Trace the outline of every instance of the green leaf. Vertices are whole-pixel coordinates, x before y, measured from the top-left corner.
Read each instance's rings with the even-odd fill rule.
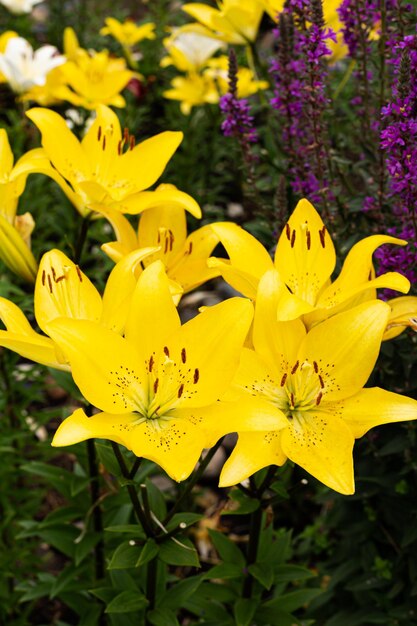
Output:
[[[91,553],[93,549],[101,539],[101,534],[97,533],[87,532],[83,537],[81,541],[76,543],[75,551],[74,560],[76,566],[80,565],[85,558]]]
[[[145,483],[148,495],[149,502],[151,511],[154,513],[159,520],[163,520],[166,516],[167,512],[165,498],[162,493],[154,483],[148,478],[146,478]]]
[[[147,613],[147,620],[155,626],[179,626],[179,623],[176,617],[174,612],[168,609],[158,608]]]
[[[222,515],[242,515],[249,514],[258,509],[260,504],[259,500],[249,497],[244,493],[238,489],[233,489],[229,494],[229,500],[226,506],[222,511]]]
[[[140,539],[145,539],[146,535],[143,530],[139,525],[133,524],[120,524],[118,525],[110,526],[103,529],[107,532],[122,534],[130,534],[134,537]]]
[[[179,582],[170,588],[163,596],[160,602],[160,607],[170,609],[178,609],[182,607],[185,601],[197,591],[203,580],[203,575],[196,575]]]
[[[158,553],[160,548],[153,539],[148,539],[144,545],[141,551],[136,563],[136,567],[140,567],[140,566],[144,565],[154,558]]]
[[[199,567],[200,565],[197,551],[189,539],[181,537],[178,541],[171,538],[163,542],[160,546],[159,556],[161,560],[170,565],[189,566]]]
[[[250,626],[253,617],[256,611],[259,601],[255,599],[240,598],[236,602],[234,606],[234,614],[236,622],[236,626]]]
[[[221,559],[226,563],[231,563],[245,567],[245,559],[240,549],[236,545],[236,544],[223,534],[214,530],[209,530],[209,535]]]
[[[49,598],[52,599],[56,597],[61,591],[65,591],[68,587],[71,582],[78,576],[78,568],[74,565],[69,565],[63,570],[55,580],[53,585],[50,591]]]
[[[271,564],[266,562],[259,562],[249,566],[248,570],[253,577],[265,588],[268,590],[270,589],[274,581],[274,570]]]
[[[148,602],[144,595],[139,592],[127,590],[117,595],[108,605],[104,613],[128,613],[144,609],[147,606]]]
[[[306,589],[290,592],[279,597],[271,600],[265,603],[263,607],[278,609],[284,611],[292,612],[306,605],[319,595],[324,592],[320,589]]]
[[[317,575],[310,570],[301,566],[293,565],[281,565],[275,568],[274,576],[275,582],[294,581],[303,580],[315,577]]]
[[[96,441],[95,444],[96,452],[99,460],[103,464],[107,471],[114,475],[122,485],[125,481],[121,474],[119,466],[111,446],[106,443]]]
[[[136,567],[141,553],[141,548],[136,545],[131,545],[129,541],[126,541],[119,545],[116,549],[112,556],[111,560],[108,566],[108,570],[119,569],[124,569]]]
[[[277,609],[265,608],[261,607],[256,613],[255,617],[256,623],[263,624],[268,624],[268,626],[302,626],[299,620],[289,613]]]
[[[211,569],[204,573],[204,577],[207,579],[230,579],[239,578],[243,576],[244,570],[242,566],[231,563],[221,563],[214,566]]]
[[[204,519],[204,515],[193,513],[177,513],[171,519],[166,526],[167,530],[172,530],[177,527],[181,524],[186,524],[187,527],[192,525],[196,523],[202,519]]]

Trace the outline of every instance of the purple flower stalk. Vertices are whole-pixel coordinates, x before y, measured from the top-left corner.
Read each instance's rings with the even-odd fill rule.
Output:
[[[334,32],[324,28],[321,0],[289,0],[280,14],[277,28],[274,32],[277,46],[276,58],[271,63],[270,71],[274,81],[274,96],[270,103],[277,112],[282,123],[282,142],[288,157],[291,176],[291,185],[296,193],[308,197],[314,202],[326,204],[326,200],[329,196],[329,189],[324,114],[328,104],[326,93],[326,85],[327,73],[324,58],[332,54],[327,45],[328,39],[334,39]]]
[[[375,253],[375,257],[378,262],[378,274],[381,274],[392,271],[398,271],[409,279],[412,285],[417,283],[417,250],[414,227],[411,224],[398,228],[393,227],[388,229],[388,233],[393,236],[403,239],[409,242],[407,246],[402,247],[394,245],[384,245],[377,249]],[[381,296],[384,300],[398,296],[397,292],[388,289],[382,291]]]

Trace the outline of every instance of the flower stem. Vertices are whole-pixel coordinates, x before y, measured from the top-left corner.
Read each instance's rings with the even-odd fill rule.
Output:
[[[88,230],[90,223],[92,214],[90,211],[87,215],[82,218],[80,229],[75,243],[74,256],[74,261],[77,265],[80,262],[82,254],[83,249],[86,241]]]
[[[263,510],[260,502],[260,506],[251,514],[250,522],[249,541],[247,551],[247,567],[248,567],[256,562],[260,536],[262,525]],[[243,598],[251,598],[253,585],[253,576],[248,572],[243,584]]]
[[[224,438],[221,438],[207,453],[203,460],[201,460],[197,470],[195,470],[191,478],[188,482],[183,492],[177,499],[173,507],[169,512],[165,518],[163,522],[163,526],[166,526],[178,510],[183,502],[188,496],[193,488],[200,478],[208,465],[221,445]]]
[[[95,566],[95,575],[96,581],[100,580],[104,578],[104,552],[103,529],[102,514],[100,505],[97,503],[100,498],[98,465],[94,439],[88,439],[86,443],[87,447],[87,453],[89,474],[91,481],[91,501],[93,509],[93,521],[94,531],[101,536],[99,541],[94,548]]]

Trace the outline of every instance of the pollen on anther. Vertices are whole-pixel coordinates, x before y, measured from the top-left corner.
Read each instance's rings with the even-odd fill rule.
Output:
[[[117,150],[118,151],[118,155],[121,155],[122,151],[122,140],[119,140]]]
[[[100,125],[98,128],[98,132],[97,139],[100,143],[101,137],[102,129]]]
[[[54,268],[55,267],[51,267],[52,274],[54,282],[56,282],[56,272]]]
[[[320,384],[320,387],[323,389],[325,385],[324,386],[324,382],[322,376],[319,374],[318,376]]]
[[[154,382],[153,389],[154,393],[156,394],[158,389],[159,381],[159,380],[157,377]]]
[[[78,277],[81,283],[83,281],[82,276],[81,271],[78,265],[75,266]]]
[[[288,373],[284,373],[284,374],[281,379],[280,386],[282,387],[284,386],[288,375],[286,374]]]
[[[181,384],[178,390],[178,397],[179,399],[182,395],[184,390],[184,384]]]
[[[313,361],[313,365],[315,373],[317,374],[318,372],[318,365],[316,361]]]
[[[316,399],[316,403],[317,407],[319,405],[321,401],[323,396],[322,392],[320,392],[317,397]]]
[[[170,355],[170,354],[169,350],[167,346],[165,346],[163,350],[166,356],[169,357]]]
[[[323,226],[323,229],[319,230],[319,235],[321,244],[324,249],[325,247],[325,238],[326,228],[327,227]]]
[[[311,246],[311,234],[309,230],[307,230],[306,233],[307,245],[307,249],[310,250]]]
[[[292,233],[291,240],[290,245],[291,243],[291,248],[293,248],[295,243],[296,235],[296,233],[295,228]]]
[[[48,274],[47,278],[48,280],[49,290],[51,294],[53,290],[52,287],[52,283],[50,275]]]
[[[288,240],[292,239],[291,238],[291,230],[289,224],[290,223],[287,223],[285,229],[286,227],[286,235]]]
[[[195,367],[193,380],[194,384],[197,384],[199,379],[199,369]]]
[[[149,364],[148,366],[149,372],[152,372],[153,367],[154,363],[154,360],[152,354],[149,360]]]
[[[291,370],[291,374],[295,374],[297,370],[299,365],[299,361],[297,359],[297,361]]]
[[[295,404],[295,402],[294,393],[291,393],[290,396],[291,404],[291,408],[294,408]]]
[[[134,136],[130,136],[129,141],[129,146],[130,150],[134,150],[133,149],[135,146],[135,138]]]
[[[44,287],[45,283],[46,274],[45,270],[43,270],[42,275],[42,284]]]
[[[106,147],[106,137],[104,134],[102,144],[102,150],[105,151]]]
[[[182,348],[181,353],[181,359],[183,363],[186,363],[186,349],[184,348]]]

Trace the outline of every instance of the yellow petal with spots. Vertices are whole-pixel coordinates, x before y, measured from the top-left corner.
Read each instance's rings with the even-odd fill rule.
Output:
[[[319,215],[311,203],[303,198],[297,205],[290,217],[279,239],[276,250],[274,263],[282,278],[293,294],[304,300],[314,306],[319,293],[330,277],[335,267],[336,257],[333,243],[328,232]]]
[[[48,252],[42,257],[36,281],[34,302],[35,316],[40,327],[45,333],[49,322],[56,318],[63,317],[69,317],[75,319],[87,319],[93,321],[99,321],[102,313],[102,303],[100,294],[84,273],[61,251],[55,249]]]

